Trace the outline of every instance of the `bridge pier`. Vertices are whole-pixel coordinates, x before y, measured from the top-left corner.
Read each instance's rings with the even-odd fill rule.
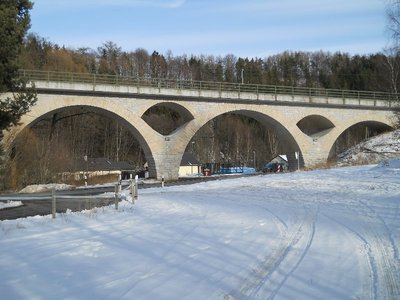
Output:
[[[177,180],[179,177],[179,169],[183,154],[186,145],[181,142],[176,136],[158,136],[155,144],[151,145],[152,153],[152,157],[154,164],[154,173],[150,172],[150,175],[156,177],[157,180],[163,180],[168,181]]]
[[[300,160],[294,151],[289,153],[286,153],[287,160],[288,162],[288,166],[290,171],[295,171],[304,168],[304,161],[301,151],[300,154]]]
[[[163,177],[165,181],[177,180],[179,176],[179,168],[182,157],[182,155],[180,154],[165,153],[163,154],[159,154],[153,155],[154,160],[155,162],[156,172],[156,176],[158,180],[161,180]]]
[[[301,140],[300,145],[301,150],[300,155],[300,164],[302,164],[301,168],[305,167],[310,168],[323,165],[328,162],[329,154],[334,142],[338,138],[339,134],[332,131],[324,136],[319,138],[315,137],[309,137],[305,140]]]

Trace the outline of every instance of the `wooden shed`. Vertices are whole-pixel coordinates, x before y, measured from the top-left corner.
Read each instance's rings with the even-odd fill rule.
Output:
[[[186,152],[185,152],[182,158],[181,163],[179,169],[179,177],[194,176],[199,175],[201,172],[201,166],[197,160],[193,155],[192,153]]]

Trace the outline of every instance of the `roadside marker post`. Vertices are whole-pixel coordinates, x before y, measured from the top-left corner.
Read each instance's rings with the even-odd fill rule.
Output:
[[[119,174],[118,179],[118,192],[119,194],[122,190],[122,178],[121,174]]]
[[[118,198],[119,184],[116,184],[115,187],[115,209],[118,210]]]
[[[138,175],[136,175],[135,178],[134,188],[133,199],[137,199],[138,197]],[[134,203],[134,200],[133,201]]]
[[[55,190],[53,187],[52,192],[52,218],[55,219],[56,215],[56,197]]]

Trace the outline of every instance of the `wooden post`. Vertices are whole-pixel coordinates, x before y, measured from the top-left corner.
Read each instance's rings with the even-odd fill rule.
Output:
[[[135,200],[137,197],[135,196],[136,192],[136,186],[134,182],[132,182],[132,194],[131,196],[132,200],[132,204],[135,204]]]
[[[133,199],[137,199],[138,197],[138,175],[135,176],[135,180],[134,187],[135,187],[134,190]]]
[[[117,183],[115,186],[115,209],[118,210],[118,194],[119,186]]]
[[[52,192],[52,218],[55,219],[56,215],[56,199],[55,190],[53,187]]]
[[[131,195],[133,196],[134,192],[133,193],[134,186],[133,185],[133,181],[131,178],[129,182],[130,182],[129,188],[130,194]]]
[[[133,177],[132,179],[133,175],[134,174],[130,174],[130,179],[129,184],[130,182],[129,188],[130,194],[132,198],[132,202],[134,205],[134,197],[133,199],[134,192]]]
[[[137,187],[134,181],[131,178],[130,183],[130,193],[132,200],[132,204],[135,204],[135,198],[137,198],[137,194],[136,189]]]

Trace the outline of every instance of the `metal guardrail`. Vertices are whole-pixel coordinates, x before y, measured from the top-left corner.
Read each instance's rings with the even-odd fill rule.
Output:
[[[58,194],[53,188],[50,195],[36,195],[26,196],[28,195],[10,196],[4,195],[0,197],[0,202],[19,201],[23,202],[22,206],[11,207],[6,209],[0,210],[0,220],[12,219],[37,215],[46,215],[51,214],[53,219],[56,217],[56,213],[63,213],[69,210],[74,211],[90,210],[96,207],[102,207],[114,204],[116,210],[118,210],[118,203],[122,200],[127,199],[122,193],[122,185],[119,183],[114,186],[114,192],[110,192],[96,195],[72,195]],[[131,201],[133,205],[138,198],[138,181],[136,178],[130,181],[128,189],[131,196]]]
[[[39,81],[56,82],[79,83],[92,84],[93,86],[106,84],[111,85],[121,85],[141,87],[164,88],[183,90],[230,92],[244,93],[265,94],[274,95],[276,101],[279,95],[300,96],[309,97],[310,102],[312,98],[324,98],[343,99],[343,104],[346,104],[345,99],[360,100],[381,101],[387,101],[385,107],[392,107],[394,102],[400,100],[400,95],[396,94],[383,92],[365,91],[330,89],[300,87],[248,84],[185,80],[179,80],[159,78],[144,78],[124,76],[96,74],[32,70],[20,70],[18,76],[32,82]],[[374,104],[370,106],[376,106],[376,102]]]
[[[73,211],[91,210],[97,207],[98,208],[114,204],[116,209],[118,209],[118,202],[122,200],[123,198],[119,191],[116,187],[115,192],[116,193],[95,195],[96,196],[88,195],[73,196],[71,195],[58,195],[54,189],[50,195],[38,196],[33,195],[31,196],[26,196],[2,197],[1,202],[7,201],[21,201],[24,205],[9,208],[0,211],[0,220],[12,219],[36,215],[46,215],[51,214],[54,219],[57,213],[66,213],[68,210]]]

